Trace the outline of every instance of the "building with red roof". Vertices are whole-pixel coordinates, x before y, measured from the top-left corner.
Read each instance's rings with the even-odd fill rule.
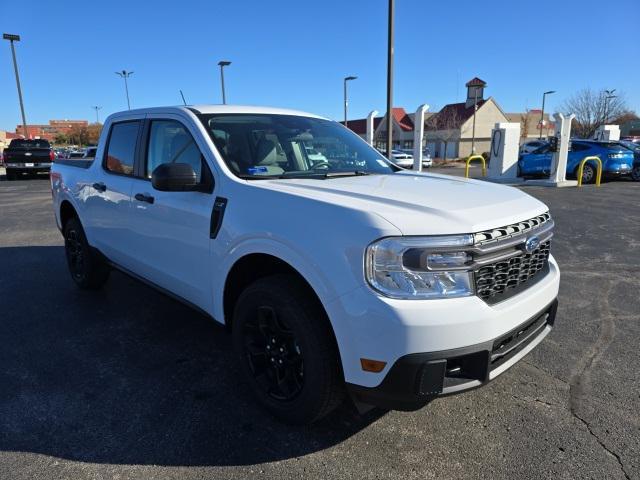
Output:
[[[473,152],[480,153],[489,151],[491,142],[491,132],[497,122],[520,122],[523,130],[523,139],[533,135],[532,128],[539,135],[540,111],[534,121],[535,111],[530,111],[523,114],[505,114],[493,97],[484,98],[484,90],[487,85],[482,79],[475,77],[466,83],[467,95],[465,102],[446,104],[438,113],[426,113],[423,146],[429,149],[432,156],[442,158],[455,158],[466,157]],[[396,107],[392,109],[393,149],[413,149],[414,137],[414,114],[406,112],[404,108]],[[386,151],[386,116],[374,118],[374,146],[382,151]],[[348,127],[362,137],[366,139],[366,119],[348,120]],[[553,134],[553,124],[548,121],[548,115],[545,115],[543,135]]]

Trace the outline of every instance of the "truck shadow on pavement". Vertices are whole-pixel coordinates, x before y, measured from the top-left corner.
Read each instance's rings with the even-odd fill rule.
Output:
[[[241,383],[229,336],[211,320],[115,271],[104,289],[95,293],[76,290],[66,270],[63,247],[0,247],[0,283],[2,287],[0,317],[0,450],[38,453],[76,461],[98,463],[184,466],[201,465],[252,465],[306,455],[340,443],[377,420],[384,412],[375,411],[360,417],[349,404],[313,427],[292,427],[276,422],[253,403],[247,388]]]

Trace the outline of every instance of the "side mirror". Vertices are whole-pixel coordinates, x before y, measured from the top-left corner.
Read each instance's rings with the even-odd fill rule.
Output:
[[[163,191],[190,191],[199,190],[200,186],[197,176],[191,165],[184,163],[164,163],[155,168],[152,174],[152,185],[156,190]]]

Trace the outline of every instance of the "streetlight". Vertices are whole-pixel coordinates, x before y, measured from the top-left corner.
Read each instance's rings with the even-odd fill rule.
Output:
[[[393,69],[394,47],[394,0],[389,0],[388,9],[388,40],[387,63],[387,144],[387,157],[390,161],[392,158],[392,97],[393,83]]]
[[[546,96],[557,92],[555,91],[547,91],[543,93],[542,106],[541,114],[540,127],[539,140],[541,140],[544,123],[545,98]]]
[[[608,117],[608,110],[609,100],[618,96],[612,94],[617,90],[615,89],[611,90],[605,90],[606,95],[605,99],[604,112],[604,119],[603,124],[606,124]]]
[[[347,82],[359,78],[356,76],[349,76],[344,78],[344,122],[345,126],[348,126],[348,120],[347,116],[348,106],[347,85]]]
[[[100,123],[99,120],[99,115],[98,111],[103,107],[100,106],[93,106],[92,108],[95,110],[96,114],[96,123]]]
[[[114,72],[119,76],[124,79],[126,95],[127,99],[128,108],[130,111],[130,104],[128,88],[127,78],[133,74],[135,72],[129,71],[128,73],[125,69],[120,72]]]
[[[25,139],[29,138],[28,137],[28,133],[22,95],[22,92],[20,82],[15,51],[14,44],[15,41],[20,41],[20,37],[19,35],[3,33],[3,39],[9,40],[11,47],[13,61],[16,80],[20,106]]]
[[[223,71],[225,66],[228,66],[232,63],[229,61],[219,61],[218,64],[220,67],[221,80],[222,98],[223,104],[226,104],[225,83],[224,85],[224,75]]]

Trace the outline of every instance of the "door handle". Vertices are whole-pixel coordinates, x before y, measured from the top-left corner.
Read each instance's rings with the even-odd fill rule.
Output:
[[[154,204],[154,197],[150,195],[148,195],[141,193],[137,193],[134,198],[139,201],[142,202],[146,202],[150,204]]]
[[[106,185],[105,184],[101,182],[96,182],[98,183],[93,183],[92,187],[96,190],[101,192],[105,192],[107,189]]]

